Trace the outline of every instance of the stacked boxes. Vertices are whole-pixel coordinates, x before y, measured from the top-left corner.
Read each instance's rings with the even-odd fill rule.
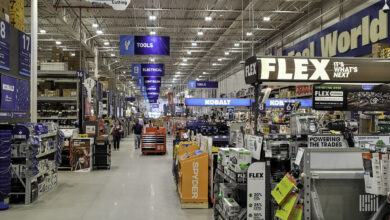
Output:
[[[363,157],[364,173],[365,189],[366,193],[377,195],[386,195],[390,190],[390,176],[389,172],[390,164],[390,154],[370,153],[363,153],[362,155]]]
[[[7,21],[5,22],[9,22],[10,19],[9,16],[10,1],[6,0],[2,0],[4,1],[0,1],[0,17],[1,19]]]
[[[229,198],[233,197],[233,186],[232,188],[229,184],[223,183],[219,183],[219,193],[222,197],[223,198]]]
[[[24,0],[11,0],[9,4],[10,23],[17,29],[23,32],[24,32]],[[5,1],[7,0],[2,0]]]
[[[252,160],[251,150],[250,152],[249,150],[242,148],[232,148],[230,152],[229,158],[230,162],[230,169],[233,171],[237,173],[246,173],[247,171],[247,169],[250,164]]]
[[[56,47],[54,47],[56,46],[52,47],[52,52],[51,61],[54,62],[62,62],[63,60],[63,52],[62,48]]]
[[[222,166],[224,166],[224,167],[228,165],[229,159],[230,149],[228,148],[219,148],[218,151],[218,160],[220,160]]]
[[[239,213],[241,208],[237,202],[232,198],[225,198],[221,201],[223,201],[223,211],[225,212],[225,216],[226,216],[230,217],[235,216]]]
[[[60,96],[59,89],[53,90],[51,90],[45,89],[45,93],[44,93],[46,97],[58,97]]]
[[[63,97],[77,97],[77,90],[75,89],[63,89]]]

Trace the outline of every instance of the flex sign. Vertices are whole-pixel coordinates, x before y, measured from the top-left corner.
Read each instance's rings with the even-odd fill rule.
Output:
[[[382,10],[384,4],[383,1],[379,1],[379,2],[357,13],[302,41],[290,47],[283,51],[283,56],[308,56],[312,57],[316,56],[323,57],[335,57],[333,56],[352,57],[371,53],[373,43],[390,43],[389,34],[389,15]]]
[[[170,38],[166,36],[140,36],[124,35],[120,35],[120,55],[170,55]]]
[[[257,82],[258,78],[258,64],[256,56],[254,56],[249,58],[248,58],[245,63],[245,70],[244,68],[245,80],[246,84],[252,84],[256,82]]]
[[[310,81],[315,82],[363,82],[381,83],[390,82],[390,79],[388,70],[390,67],[390,62],[382,59],[350,58],[304,58],[282,57],[265,57],[258,59],[260,66],[259,81],[285,81],[289,82],[293,81],[302,82],[306,82]]]

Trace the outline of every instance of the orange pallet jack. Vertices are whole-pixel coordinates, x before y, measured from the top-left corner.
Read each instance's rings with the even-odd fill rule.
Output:
[[[147,127],[145,132],[141,135],[141,151],[143,154],[150,153],[158,153],[165,154],[166,152],[166,133],[165,128],[149,127]]]

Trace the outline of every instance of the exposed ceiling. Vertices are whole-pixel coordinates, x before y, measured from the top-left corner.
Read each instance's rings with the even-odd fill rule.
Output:
[[[219,74],[223,74],[222,69],[230,64],[247,58],[252,52],[252,48],[257,48],[268,39],[283,30],[309,10],[321,4],[321,0],[193,0],[133,0],[126,11],[114,11],[110,6],[77,0],[39,0],[39,30],[45,30],[46,34],[39,34],[39,58],[50,57],[51,48],[56,45],[56,41],[61,41],[64,50],[75,51],[81,48],[87,52],[89,61],[93,62],[94,48],[98,48],[101,59],[105,58],[105,62],[101,62],[101,68],[105,74],[112,74],[114,70],[122,72],[130,69],[132,63],[152,63],[151,58],[154,58],[154,63],[164,63],[166,67],[166,73],[163,79],[163,87],[168,87],[176,84],[185,83],[189,80],[213,78]],[[152,31],[161,36],[171,36],[171,56],[119,56],[119,35],[150,35]],[[30,7],[30,2],[26,0],[26,18],[25,31],[29,32],[30,25],[29,21]],[[82,42],[80,45],[80,11],[81,17]],[[97,36],[96,30],[100,30],[104,33]],[[156,20],[149,20],[151,15],[156,16]],[[212,17],[211,21],[204,20],[207,16]],[[123,79],[134,80],[124,75]],[[111,71],[106,67],[110,64]],[[265,17],[271,19],[266,22]],[[97,28],[91,25],[98,24]]]

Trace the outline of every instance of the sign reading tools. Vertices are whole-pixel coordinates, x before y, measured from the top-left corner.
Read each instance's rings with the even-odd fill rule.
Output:
[[[390,43],[389,34],[389,21],[388,14],[382,10],[384,4],[382,0],[337,23],[306,39],[290,47],[283,51],[283,55],[294,56],[308,56],[312,57],[317,56],[321,57],[346,56],[352,57],[371,53],[373,43]]]
[[[358,82],[363,83],[367,82],[374,83],[389,83],[390,81],[389,73],[390,63],[382,59],[350,58],[305,58],[283,57],[266,57],[262,58],[258,58],[260,71],[258,80],[261,82],[271,81],[284,81],[289,82],[293,81],[300,82]]]
[[[245,70],[244,68],[245,80],[246,84],[255,84],[253,83],[257,82],[258,76],[258,64],[256,56],[251,56],[253,57],[248,58],[245,63]]]
[[[164,76],[165,68],[164,64],[132,64],[132,76]]]
[[[170,55],[170,38],[166,36],[142,36],[124,35],[120,35],[120,55]]]
[[[216,81],[189,81],[188,86],[190,88],[218,88],[218,82]]]
[[[87,0],[88,2],[97,3],[104,3],[113,7],[114,10],[126,10],[126,9],[132,0]]]

